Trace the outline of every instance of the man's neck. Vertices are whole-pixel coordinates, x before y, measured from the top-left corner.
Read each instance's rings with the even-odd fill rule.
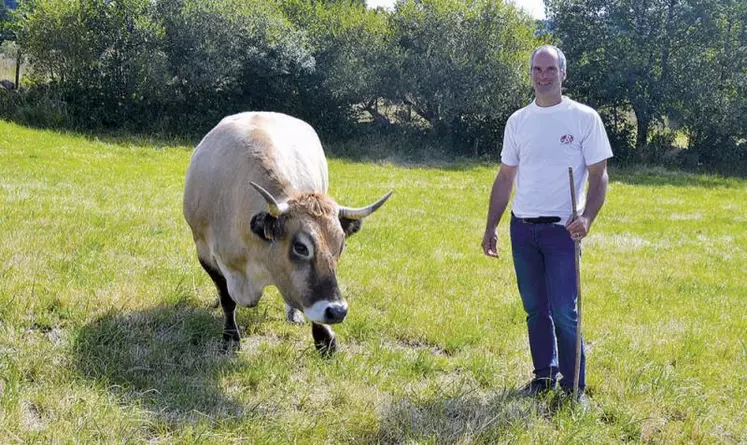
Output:
[[[562,101],[562,95],[535,95],[535,101],[536,105],[540,107],[549,107],[560,104]]]

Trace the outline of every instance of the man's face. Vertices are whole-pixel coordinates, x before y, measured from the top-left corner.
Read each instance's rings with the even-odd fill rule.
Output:
[[[560,96],[562,83],[565,78],[565,71],[560,71],[558,58],[556,52],[550,49],[542,50],[535,54],[532,65],[531,74],[532,82],[536,95],[549,96],[547,95]]]

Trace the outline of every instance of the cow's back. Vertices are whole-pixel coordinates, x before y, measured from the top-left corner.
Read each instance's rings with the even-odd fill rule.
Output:
[[[314,130],[305,122],[280,113],[246,112],[225,118],[205,136],[195,150],[186,176],[183,209],[185,218],[192,229],[195,242],[212,250],[218,248],[235,249],[249,237],[249,226],[252,215],[267,210],[266,202],[249,183],[255,181],[279,199],[284,199],[299,191],[312,191],[326,193],[328,185],[327,165],[319,139]]]

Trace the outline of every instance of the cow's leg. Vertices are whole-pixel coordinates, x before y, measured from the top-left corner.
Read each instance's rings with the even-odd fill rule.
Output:
[[[286,321],[289,323],[299,324],[304,323],[305,319],[302,312],[294,308],[287,304],[286,305]]]
[[[224,313],[224,332],[223,334],[224,348],[229,350],[229,347],[239,347],[240,343],[240,336],[238,328],[236,324],[235,315],[236,304],[231,298],[228,291],[225,277],[219,271],[200,259],[200,263],[205,270],[214,282],[219,294],[219,301]]]
[[[337,350],[337,344],[334,331],[327,325],[312,323],[312,333],[316,349],[324,356],[327,357],[331,356]]]

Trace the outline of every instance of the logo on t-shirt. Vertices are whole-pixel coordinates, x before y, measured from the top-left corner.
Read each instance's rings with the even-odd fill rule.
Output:
[[[572,143],[574,139],[572,135],[568,134],[566,134],[562,136],[561,135],[560,142],[563,144],[567,145]]]

